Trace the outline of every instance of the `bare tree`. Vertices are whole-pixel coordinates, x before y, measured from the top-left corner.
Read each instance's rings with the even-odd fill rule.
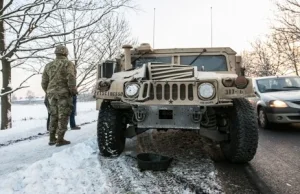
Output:
[[[245,72],[246,76],[247,76],[251,77],[256,76],[257,72],[256,74],[256,69],[254,65],[252,64],[254,64],[254,60],[253,55],[254,52],[244,50],[241,54],[242,58],[242,63],[245,68]]]
[[[299,23],[300,15],[300,1],[298,0],[284,0],[282,1],[277,1],[275,2],[277,10],[275,16],[276,16],[276,20],[278,23],[278,25],[274,26],[273,29],[277,30],[277,31],[286,33],[290,35],[292,35],[299,40],[300,40],[300,21]]]
[[[123,7],[130,7],[131,0],[103,0],[99,2],[95,0],[38,0],[18,1],[8,0],[5,5],[4,0],[0,0],[0,58],[2,66],[2,75],[1,108],[1,129],[11,128],[11,93],[17,90],[27,87],[23,85],[25,81],[21,83],[18,87],[13,89],[11,86],[11,68],[17,68],[29,69],[32,73],[26,80],[30,79],[32,76],[40,74],[43,65],[39,64],[38,67],[33,64],[32,59],[51,59],[46,55],[44,55],[48,50],[53,48],[55,44],[52,40],[53,37],[62,37],[80,29],[84,29],[97,23],[110,13]],[[100,10],[97,15],[90,15],[91,19],[87,21],[82,21],[79,25],[74,28],[65,30],[61,25],[55,23],[56,19],[56,13],[63,10],[76,10],[82,14],[88,13],[96,9]]]
[[[253,76],[267,76],[276,74],[276,66],[275,68],[273,63],[272,65],[272,57],[269,49],[266,43],[259,39],[250,45],[252,46],[252,51],[248,52],[249,53],[244,53],[243,63],[244,63],[248,73],[249,74]]]
[[[83,93],[89,91],[95,82],[97,66],[106,59],[113,59],[118,56],[121,52],[121,47],[125,44],[129,44],[136,45],[137,41],[132,37],[128,22],[123,18],[116,14],[112,14],[112,15],[104,20],[96,26],[95,31],[101,33],[93,33],[90,38],[91,42],[87,49],[85,53],[74,53],[74,55],[81,56],[80,58],[82,59],[81,63],[77,62],[78,76],[78,85],[79,91]],[[74,47],[79,48],[88,45],[82,45],[78,44]],[[82,50],[81,48],[76,50]],[[102,32],[100,31],[102,28]]]
[[[300,54],[299,45],[297,40],[295,36],[288,34],[290,33],[274,31],[271,35],[272,44],[269,45],[269,48],[271,48],[273,58],[277,60],[278,66],[281,66],[277,69],[282,73],[280,74],[284,74],[289,71],[293,70],[293,74],[294,73],[299,76],[299,60]]]
[[[269,76],[278,74],[282,74],[281,70],[284,69],[285,65],[286,65],[286,61],[283,56],[281,48],[281,43],[283,42],[277,42],[279,41],[278,36],[274,35],[276,34],[273,34],[266,36],[266,40],[258,39],[250,45],[252,46],[252,50],[250,51],[244,51],[242,55],[243,57],[243,63],[246,68],[246,72],[248,76]]]
[[[95,81],[97,65],[106,59],[111,59],[117,56],[120,52],[121,46],[124,44],[136,44],[137,41],[132,38],[128,22],[123,18],[121,14],[112,12],[94,25],[87,28],[73,31],[72,34],[55,38],[54,41],[60,41],[69,42],[70,54],[70,58],[74,63],[77,70],[77,86],[81,94],[90,90]],[[89,20],[90,18],[85,15],[80,14],[77,10],[72,10],[67,13],[63,9],[64,13],[58,13],[59,21],[64,28],[64,32],[68,29],[76,29],[82,20]],[[68,15],[74,19],[68,21],[65,16]],[[96,16],[98,10],[93,10]]]
[[[35,95],[33,91],[29,90],[28,90],[26,94],[27,99],[30,101],[35,98]]]
[[[299,76],[299,61],[300,55],[299,51],[300,41],[300,0],[286,0],[282,1],[276,1],[276,19],[277,23],[273,25],[272,29],[274,30],[273,34],[272,34],[274,42],[275,42],[277,47],[280,51],[280,55],[285,63],[285,71],[292,69],[293,73]]]

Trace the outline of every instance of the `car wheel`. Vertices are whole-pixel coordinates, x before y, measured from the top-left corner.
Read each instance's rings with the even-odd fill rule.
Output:
[[[267,118],[266,114],[263,108],[261,108],[263,107],[259,108],[258,115],[258,123],[260,128],[264,129],[268,129],[270,126],[271,125]]]

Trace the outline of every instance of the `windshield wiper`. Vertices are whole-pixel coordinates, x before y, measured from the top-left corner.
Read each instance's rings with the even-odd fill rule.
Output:
[[[203,51],[199,53],[199,55],[188,65],[192,65],[203,53],[207,51],[206,49],[203,49]]]
[[[149,53],[150,53],[150,51],[146,51],[148,52],[143,53],[138,57],[131,61],[131,64],[133,64],[139,59],[145,55]],[[130,70],[134,69],[134,67],[131,69]]]
[[[282,88],[300,88],[300,87],[296,86],[286,86],[284,87]]]
[[[267,92],[272,91],[282,91],[282,89],[266,89],[265,92],[266,92],[269,91]]]

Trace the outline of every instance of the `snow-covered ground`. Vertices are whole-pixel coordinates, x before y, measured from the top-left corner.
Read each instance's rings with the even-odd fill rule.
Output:
[[[195,135],[173,133],[169,142],[164,141],[168,134],[164,133],[153,139],[151,133],[146,133],[141,136],[127,140],[125,152],[120,157],[110,159],[99,156],[98,146],[96,140],[96,121],[98,112],[95,109],[95,102],[83,102],[78,104],[78,114],[76,118],[78,124],[83,123],[89,123],[82,126],[82,129],[74,131],[69,130],[66,134],[66,139],[71,141],[70,145],[60,147],[48,146],[48,134],[42,135],[32,139],[26,139],[28,137],[46,132],[46,121],[47,113],[45,107],[42,105],[31,106],[27,105],[13,105],[13,128],[5,131],[0,131],[0,143],[5,144],[0,146],[0,194],[19,194],[46,193],[73,194],[132,193],[222,193],[222,191],[213,162],[204,154],[202,149],[203,145]],[[139,146],[143,152],[152,148],[170,155],[175,158],[167,172],[154,172],[148,171],[140,172],[137,166],[136,155],[140,150]],[[23,141],[17,141],[7,144],[8,141],[21,139],[25,139]],[[163,149],[166,145],[169,149]],[[190,150],[188,152],[184,151],[186,149]],[[175,150],[171,150],[172,146]]]
[[[7,130],[0,131],[0,147],[4,145],[10,144],[12,142],[26,138],[39,135],[46,133],[46,124],[48,115],[47,110],[44,104],[23,105],[19,105],[13,104],[12,107],[12,128]],[[75,118],[76,124],[81,125],[85,123],[93,122],[93,121],[97,120],[96,102],[93,101],[89,102],[77,102],[77,115]]]

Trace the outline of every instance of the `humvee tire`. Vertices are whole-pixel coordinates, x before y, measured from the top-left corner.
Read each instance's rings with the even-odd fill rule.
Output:
[[[115,156],[119,156],[123,151],[125,147],[126,138],[125,137],[125,132],[126,124],[124,124],[121,112],[120,111],[115,109],[111,106],[110,106],[108,102],[102,102],[106,104],[104,104],[99,111],[97,127],[97,138],[99,150],[101,155],[107,157]]]
[[[244,99],[233,99],[233,109],[231,115],[231,125],[230,130],[229,141],[223,142],[221,144],[221,148],[226,159],[233,163],[246,163],[253,159],[254,155],[256,154],[256,150],[258,145],[258,129],[256,116],[253,108],[248,100]]]

